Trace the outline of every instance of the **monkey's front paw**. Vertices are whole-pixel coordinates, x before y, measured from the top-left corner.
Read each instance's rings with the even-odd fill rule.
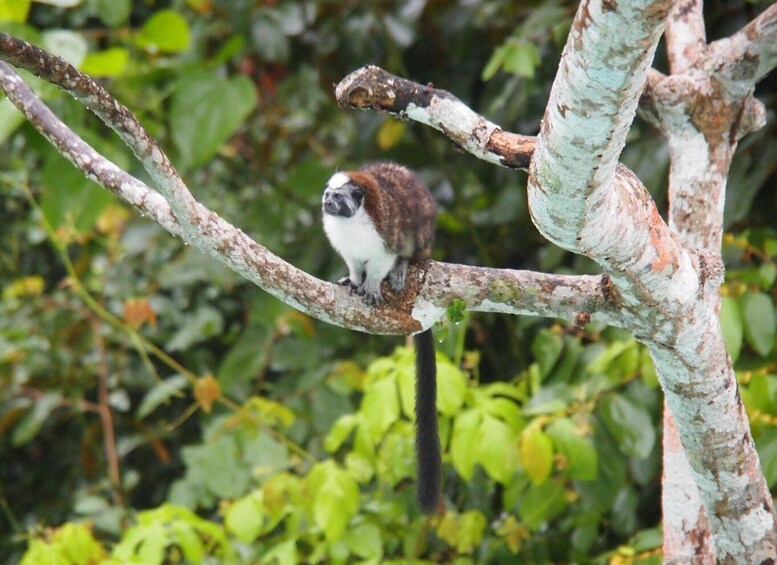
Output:
[[[346,276],[338,280],[337,283],[338,285],[347,287],[351,294],[359,289],[358,285],[354,284],[351,280],[350,277]]]

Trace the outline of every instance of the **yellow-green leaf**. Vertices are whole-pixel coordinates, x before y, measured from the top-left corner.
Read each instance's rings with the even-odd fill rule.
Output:
[[[742,314],[737,300],[729,296],[723,296],[721,300],[720,317],[721,328],[724,340],[732,362],[736,362],[739,356],[743,340],[743,327]]]
[[[101,77],[115,77],[121,75],[124,71],[129,60],[129,51],[121,47],[115,47],[100,51],[87,54],[81,66],[83,72],[92,76]]]
[[[4,0],[0,2],[0,22],[23,23],[26,21],[30,7],[31,0]]]
[[[385,120],[379,130],[377,136],[377,141],[378,147],[382,150],[388,150],[398,144],[402,137],[406,128],[405,123],[398,120]]]
[[[546,481],[552,471],[553,459],[553,444],[549,436],[540,430],[529,430],[522,434],[519,448],[520,460],[527,475],[534,484],[541,484]]]
[[[137,44],[148,51],[154,53],[158,52],[167,53],[180,53],[186,51],[190,44],[190,31],[187,21],[178,13],[172,10],[160,10],[150,17],[143,26],[136,38]]]

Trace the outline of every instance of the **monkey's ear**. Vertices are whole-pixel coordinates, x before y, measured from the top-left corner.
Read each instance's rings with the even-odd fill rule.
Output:
[[[366,190],[358,186],[353,189],[351,194],[354,201],[357,205],[361,205],[365,195]]]

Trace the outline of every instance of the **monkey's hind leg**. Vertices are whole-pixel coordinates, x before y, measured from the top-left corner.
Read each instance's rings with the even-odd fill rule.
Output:
[[[409,261],[407,258],[398,257],[394,265],[388,275],[389,286],[393,292],[400,292],[404,289],[406,281],[406,277]]]
[[[376,306],[381,304],[383,300],[382,294],[380,286],[382,279],[372,278],[368,276],[356,290],[357,294],[361,295],[368,304]]]

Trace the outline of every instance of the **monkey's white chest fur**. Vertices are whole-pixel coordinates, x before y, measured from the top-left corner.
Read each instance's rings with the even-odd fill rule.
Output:
[[[388,251],[384,241],[375,228],[374,223],[362,206],[352,217],[347,218],[325,214],[323,218],[324,229],[332,245],[348,264],[349,268],[354,267],[369,271],[376,270],[387,272],[395,262],[397,255]]]

